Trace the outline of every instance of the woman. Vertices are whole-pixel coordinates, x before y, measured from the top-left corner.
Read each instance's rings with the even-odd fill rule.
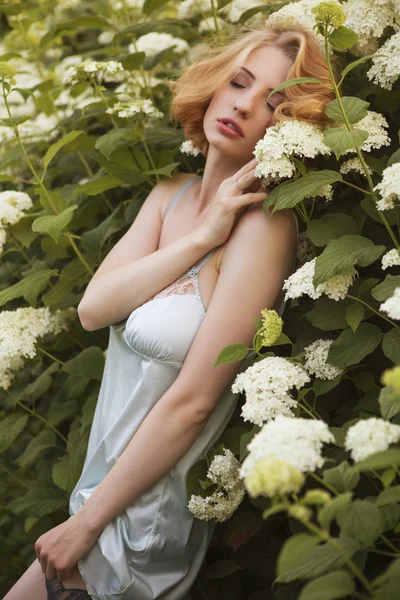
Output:
[[[5,600],[85,599],[114,600],[178,600],[186,597],[200,568],[215,524],[194,518],[187,508],[186,477],[190,468],[210,450],[230,420],[238,397],[229,389],[237,373],[246,368],[253,357],[213,368],[219,353],[227,345],[237,343],[252,345],[255,319],[265,307],[283,310],[281,285],[295,268],[298,228],[294,213],[284,210],[266,216],[261,205],[266,196],[254,174],[253,149],[268,127],[283,118],[297,118],[314,122],[325,122],[324,105],[334,97],[323,86],[295,86],[266,100],[270,91],[288,78],[311,75],[328,84],[329,77],[323,55],[311,35],[303,31],[279,31],[262,29],[238,32],[237,38],[222,49],[214,48],[186,68],[177,82],[172,82],[171,116],[183,125],[187,137],[207,156],[203,178],[181,172],[156,184],[131,227],[103,261],[88,286],[78,309],[83,327],[90,331],[110,325],[110,338],[107,358],[83,471],[70,499],[70,519],[41,536],[34,547],[38,558],[7,595]]]

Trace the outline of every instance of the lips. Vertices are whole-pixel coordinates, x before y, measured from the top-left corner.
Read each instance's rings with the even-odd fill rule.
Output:
[[[234,126],[241,137],[245,137],[244,134],[244,133],[239,124],[234,120],[230,118],[221,118],[217,120],[225,124],[227,124],[229,123],[233,125]]]

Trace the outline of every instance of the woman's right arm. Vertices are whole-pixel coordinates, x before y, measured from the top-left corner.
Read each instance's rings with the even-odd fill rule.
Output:
[[[172,198],[178,186],[185,181],[180,173],[170,179],[165,179],[156,184],[146,199],[130,228],[106,256],[89,283],[78,307],[78,313],[83,327],[90,332],[123,320],[135,309],[175,280],[213,247],[213,242],[202,235],[201,230],[196,230],[164,248],[157,250],[162,226],[162,207],[166,198]]]

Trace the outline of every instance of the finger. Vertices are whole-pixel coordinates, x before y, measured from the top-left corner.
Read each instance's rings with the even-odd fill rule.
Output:
[[[234,182],[234,181],[247,173],[255,168],[257,163],[257,159],[255,158],[250,161],[244,165],[235,173],[229,178],[228,177],[228,181],[229,179]]]
[[[57,571],[50,561],[49,560],[45,573],[46,577],[50,580],[54,580],[57,579]]]
[[[246,172],[239,177],[234,180],[233,185],[237,190],[243,194],[243,192],[253,192],[257,190],[259,186],[259,178],[255,174],[255,167],[250,171]],[[256,189],[248,189],[254,184],[256,187]],[[240,190],[240,188],[243,188],[243,191]],[[237,194],[235,189],[235,196]]]
[[[240,196],[240,203],[238,204],[238,208],[247,206],[248,205],[255,203],[260,203],[264,201],[267,197],[269,195],[265,192],[258,192],[254,193],[247,193]]]

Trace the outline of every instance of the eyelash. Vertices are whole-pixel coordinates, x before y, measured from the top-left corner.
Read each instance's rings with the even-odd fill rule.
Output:
[[[240,84],[239,84],[233,80],[231,80],[230,83],[233,87],[242,88],[246,87]],[[266,104],[271,111],[274,112],[276,108],[277,107],[272,106],[269,102],[266,101]]]

